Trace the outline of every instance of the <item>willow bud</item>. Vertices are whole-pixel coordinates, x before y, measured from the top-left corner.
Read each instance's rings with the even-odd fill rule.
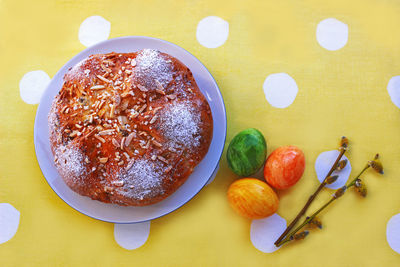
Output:
[[[336,171],[340,171],[345,168],[348,162],[348,161],[349,160],[345,159],[343,160],[342,160],[337,164]]]
[[[343,195],[345,192],[347,188],[348,187],[344,186],[335,191],[335,194],[334,192],[333,197],[337,199],[338,198],[342,196],[343,196]]]
[[[309,226],[312,228],[318,227],[318,228],[322,229],[322,224],[321,220],[317,217],[314,217],[313,219],[308,222]],[[305,219],[309,219],[309,217],[308,217]]]
[[[367,189],[366,185],[361,181],[363,180],[357,179],[354,185],[355,185],[355,189],[357,193],[363,197],[366,197],[367,195]]]
[[[344,136],[342,136],[340,143],[340,147],[346,150],[348,147],[349,143],[348,138],[347,138]]]
[[[383,166],[379,159],[379,154],[376,154],[374,160],[368,162],[368,165],[371,167],[377,172],[381,174],[384,174],[383,167]]]
[[[309,233],[310,232],[306,230],[304,231],[303,231],[292,236],[291,239],[294,240],[292,239],[297,240],[301,240],[305,238],[306,238]]]
[[[335,175],[327,177],[325,182],[327,183],[325,184],[331,184],[335,182],[338,178],[338,175]]]

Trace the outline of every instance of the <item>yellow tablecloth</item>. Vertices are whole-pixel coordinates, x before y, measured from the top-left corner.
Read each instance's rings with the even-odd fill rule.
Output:
[[[11,203],[21,214],[18,231],[12,239],[0,245],[0,266],[240,266],[400,266],[400,256],[390,248],[386,240],[386,224],[391,217],[400,212],[400,172],[398,165],[400,154],[400,111],[391,101],[386,88],[390,78],[400,74],[400,3],[394,0],[278,1],[139,1],[135,0],[113,1],[22,1],[0,0],[0,178],[0,203]],[[301,181],[292,189],[279,193],[280,203],[279,214],[289,221],[318,184],[314,169],[314,162],[319,153],[336,148],[338,138],[345,134],[351,141],[351,149],[348,155],[353,169],[352,175],[359,171],[375,153],[379,152],[386,171],[382,178],[370,172],[365,175],[370,195],[362,200],[354,194],[348,194],[322,215],[325,229],[313,233],[302,242],[290,245],[270,254],[261,253],[252,244],[249,237],[250,221],[236,215],[230,208],[226,199],[226,191],[230,183],[237,177],[228,169],[224,153],[219,172],[215,180],[184,207],[166,216],[152,222],[149,239],[141,248],[129,251],[118,246],[113,237],[113,225],[91,219],[73,210],[54,193],[44,179],[36,160],[33,143],[33,125],[37,105],[29,105],[21,100],[18,84],[24,73],[35,70],[44,70],[52,77],[65,62],[86,47],[79,42],[78,33],[80,25],[88,16],[100,15],[111,23],[110,38],[131,35],[153,36],[173,42],[193,53],[212,73],[221,89],[226,105],[228,120],[227,143],[239,131],[248,127],[258,128],[266,136],[269,152],[282,145],[293,144],[303,149],[306,156],[306,171]],[[283,109],[273,107],[266,101],[263,91],[263,83],[268,74],[286,72],[297,82],[299,90],[293,105]],[[348,42],[341,50],[329,51],[320,46],[316,39],[316,28],[319,22],[331,16],[348,25]],[[203,46],[196,40],[196,28],[200,20],[208,16],[218,16],[229,23],[229,37],[221,47],[211,49]],[[332,191],[326,189],[312,207],[317,207]]]

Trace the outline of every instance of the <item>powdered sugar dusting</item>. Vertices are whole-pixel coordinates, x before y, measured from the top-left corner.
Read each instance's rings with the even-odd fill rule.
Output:
[[[84,157],[82,153],[79,149],[69,143],[67,146],[61,145],[56,149],[55,154],[55,160],[62,173],[64,173],[63,177],[75,183],[79,182],[82,178],[86,168],[84,164]]]
[[[134,69],[137,81],[141,84],[147,87],[149,90],[157,88],[156,81],[160,82],[165,88],[173,79],[172,70],[172,66],[169,60],[165,59],[163,55],[159,51],[148,49],[144,49],[137,55],[136,60],[137,64]]]
[[[161,186],[162,178],[162,171],[161,167],[156,162],[152,162],[145,159],[138,159],[133,161],[132,167],[125,171],[119,175],[124,182],[124,186],[118,189],[120,194],[124,195],[124,196],[141,200],[146,197],[150,197],[160,195],[163,191]]]
[[[57,116],[55,110],[56,105],[53,103],[51,110],[48,116],[49,135],[50,136],[52,136],[52,133],[55,132],[59,133],[60,131],[60,127],[58,127],[59,123],[58,124]]]
[[[200,115],[189,102],[172,103],[166,108],[161,116],[160,120],[161,124],[161,128],[164,135],[170,142],[172,146],[178,145],[182,145],[188,147],[195,147],[199,145],[199,141],[200,137],[199,132]]]

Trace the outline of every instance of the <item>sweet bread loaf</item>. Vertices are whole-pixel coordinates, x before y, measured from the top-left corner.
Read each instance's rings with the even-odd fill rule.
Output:
[[[154,50],[145,49],[135,53],[120,53],[98,54],[89,57],[70,69],[65,76],[63,86],[54,100],[48,117],[50,141],[56,167],[61,177],[72,190],[80,194],[102,202],[138,206],[153,204],[166,198],[180,187],[207,153],[212,138],[213,122],[209,105],[199,89],[189,69],[173,56]]]

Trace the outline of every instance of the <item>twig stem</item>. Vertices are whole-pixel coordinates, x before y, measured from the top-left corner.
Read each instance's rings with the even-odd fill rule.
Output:
[[[308,218],[300,225],[294,230],[289,234],[288,233],[287,237],[277,245],[280,246],[290,241],[291,241],[291,236],[293,236],[295,234],[312,220],[323,210],[328,206],[335,200],[338,199],[333,197],[319,209]]]
[[[310,196],[308,200],[304,206],[294,219],[285,230],[281,235],[274,243],[277,247],[285,237],[294,227],[301,218],[307,211],[309,207],[312,203],[321,190],[323,189],[326,184],[326,180],[333,172],[336,168],[339,162],[346,151],[345,147],[340,147],[340,152],[336,160],[332,166],[330,170],[323,181],[319,186],[315,192]]]
[[[359,174],[351,181],[347,187],[348,188],[354,186],[357,180],[370,166],[368,163]]]
[[[306,225],[311,221],[322,211],[333,202],[338,198],[333,197],[319,209],[315,212],[300,225],[291,232],[281,241],[276,244],[276,246],[280,246],[292,240],[291,237],[294,235]],[[347,185],[346,184],[346,189],[347,189],[355,185],[356,180],[367,170],[370,166],[367,164],[355,178]]]

